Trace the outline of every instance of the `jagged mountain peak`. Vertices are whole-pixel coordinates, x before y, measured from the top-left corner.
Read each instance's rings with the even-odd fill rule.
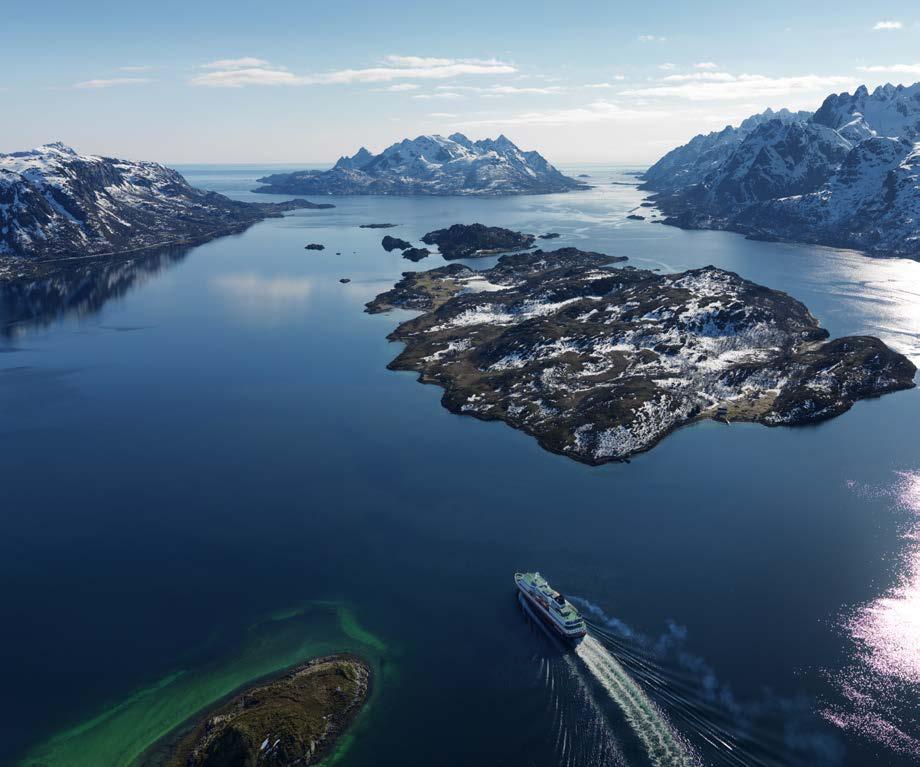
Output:
[[[663,157],[646,172],[646,188],[659,192],[658,203],[673,221],[685,226],[735,229],[764,236],[803,240],[863,249],[873,253],[920,258],[920,169],[917,157],[920,146],[920,84],[894,85],[889,83],[870,90],[864,85],[853,91],[828,95],[811,119],[801,119],[803,113],[765,112],[747,119],[737,131],[699,136]]]
[[[369,153],[342,158],[327,172],[304,171],[268,176],[260,180],[265,186],[254,191],[288,194],[424,194],[429,195],[472,194],[496,196],[510,194],[559,192],[582,188],[587,186],[562,174],[535,151],[524,152],[505,135],[473,141],[459,132],[446,137],[439,134],[424,134],[392,144],[376,155]]]

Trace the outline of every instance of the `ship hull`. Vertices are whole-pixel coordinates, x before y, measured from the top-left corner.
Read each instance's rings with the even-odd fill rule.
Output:
[[[517,591],[524,600],[524,604],[528,608],[528,612],[554,635],[569,644],[576,644],[586,635],[586,631],[575,633],[565,633],[555,621],[547,615],[544,608],[524,589],[517,585]]]

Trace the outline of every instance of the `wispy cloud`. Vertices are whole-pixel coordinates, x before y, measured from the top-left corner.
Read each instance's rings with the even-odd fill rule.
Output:
[[[210,70],[193,77],[189,82],[193,85],[215,87],[242,87],[248,85],[310,85],[366,83],[379,83],[397,80],[416,80],[445,79],[467,75],[492,75],[513,73],[517,71],[515,65],[495,59],[462,59],[393,55],[386,57],[380,66],[357,69],[343,69],[320,73],[298,75],[264,60],[248,57],[236,59],[223,59],[204,65],[202,69]]]
[[[721,101],[761,99],[765,97],[776,97],[807,93],[824,94],[837,88],[854,86],[855,78],[848,76],[828,76],[810,75],[783,77],[774,77],[752,74],[733,75],[725,72],[698,72],[685,75],[670,75],[652,85],[620,91],[621,96],[636,98],[673,98],[694,101]]]
[[[445,79],[466,75],[486,75],[509,74],[517,71],[516,67],[509,63],[494,59],[456,59],[407,56],[387,56],[383,66],[360,69],[346,69],[313,75],[309,75],[305,79],[308,83],[327,84],[362,82],[381,82],[406,79]]]
[[[674,64],[669,62],[666,62],[659,65],[658,66],[659,69],[665,71],[671,71],[676,68]]]
[[[623,107],[616,103],[604,100],[598,100],[580,107],[524,113],[510,116],[485,118],[463,124],[468,125],[502,125],[535,124],[561,125],[595,123],[663,118],[669,116],[668,112],[660,110],[651,110]]]
[[[424,100],[431,100],[435,99],[452,100],[464,98],[463,94],[451,91],[441,91],[443,92],[418,94],[412,96],[413,99]]]
[[[250,67],[248,68],[236,68],[212,71],[193,77],[188,83],[194,86],[218,87],[227,88],[238,88],[251,85],[256,86],[262,86],[299,85],[303,83],[301,78],[286,70],[266,67]]]
[[[705,61],[694,64],[694,68],[704,70],[713,70],[718,69],[718,65],[714,62],[709,61]]]
[[[488,95],[510,95],[527,94],[550,95],[559,94],[565,92],[565,88],[558,86],[520,86],[506,85],[476,86],[451,84],[436,86],[436,90],[463,91]]]
[[[668,39],[663,36],[659,36],[646,34],[638,35],[638,40],[641,42],[664,42]]]
[[[415,90],[421,87],[417,84],[411,83],[399,83],[382,88],[374,89],[377,92],[402,92]]]
[[[222,59],[214,61],[201,65],[202,69],[222,70],[233,69],[245,69],[257,67],[269,67],[270,63],[266,60],[254,57],[242,57],[233,59]]]
[[[154,69],[154,67],[150,65],[130,65],[118,67],[119,71],[130,72],[145,72],[150,71]]]
[[[146,84],[153,81],[149,78],[139,78],[126,77],[122,78],[95,79],[79,82],[74,84],[73,88],[84,89],[100,89],[123,86]]]
[[[920,62],[913,64],[901,64],[883,65],[861,66],[857,69],[864,72],[871,73],[904,74],[915,76],[920,75]]]
[[[903,28],[903,24],[901,21],[891,20],[884,20],[876,22],[872,29],[876,31],[882,31],[899,30]]]
[[[430,118],[441,119],[452,119],[458,117],[458,115],[454,113],[442,112],[433,112],[426,115]]]

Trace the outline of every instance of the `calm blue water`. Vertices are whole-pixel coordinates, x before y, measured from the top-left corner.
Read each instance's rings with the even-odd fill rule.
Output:
[[[630,464],[590,468],[544,452],[531,439],[502,425],[452,415],[439,406],[440,391],[384,367],[398,352],[385,336],[405,314],[368,316],[362,305],[408,270],[438,266],[437,256],[415,266],[378,245],[384,232],[357,228],[359,223],[397,222],[391,234],[411,239],[451,223],[479,221],[534,232],[559,231],[558,243],[630,256],[632,265],[673,271],[712,263],[800,298],[833,334],[874,333],[920,362],[920,264],[815,248],[752,242],[728,233],[686,232],[624,218],[643,198],[634,188],[609,184],[627,169],[591,165],[593,192],[503,199],[336,198],[333,211],[301,211],[199,247],[6,294],[1,305],[8,331],[0,346],[0,510],[0,679],[0,763],[14,763],[34,745],[173,671],[214,638],[242,630],[261,615],[316,599],[341,599],[391,649],[398,674],[380,693],[343,765],[650,764],[649,757],[617,706],[576,659],[561,653],[526,621],[512,596],[513,571],[539,568],[560,588],[594,606],[597,631],[658,703],[676,729],[708,764],[914,764],[920,731],[913,623],[920,629],[920,599],[911,588],[920,558],[910,534],[919,512],[905,489],[920,470],[920,394],[913,390],[862,403],[833,422],[799,430],[708,424],[682,430]],[[262,168],[187,168],[191,182],[245,199]],[[901,609],[893,619],[857,632],[853,621],[888,596]],[[302,250],[306,242],[325,243],[322,254]]]

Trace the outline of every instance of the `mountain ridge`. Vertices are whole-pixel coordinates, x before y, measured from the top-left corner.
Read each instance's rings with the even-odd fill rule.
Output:
[[[159,247],[202,242],[224,234],[238,232],[267,217],[280,216],[286,210],[315,205],[302,199],[280,204],[239,202],[217,193],[194,188],[176,171],[154,162],[139,162],[79,153],[59,140],[27,151],[0,154],[0,279],[33,274],[40,264],[54,259],[113,255]]]
[[[562,174],[536,151],[523,151],[504,135],[473,141],[458,132],[446,137],[439,134],[422,135],[392,144],[377,155],[362,147],[354,155],[341,157],[328,171],[308,170],[274,174],[258,179],[264,185],[253,191],[264,193],[293,194],[432,195],[475,195],[492,196],[553,193],[588,188],[585,184]]]
[[[754,116],[738,126],[699,136],[666,154],[643,175],[643,188],[655,193],[651,199],[667,216],[663,222],[687,228],[726,229],[761,238],[790,240],[857,249],[872,255],[920,258],[920,83],[908,86],[886,84],[871,91],[862,85],[853,92],[828,95],[815,113],[767,112]]]

